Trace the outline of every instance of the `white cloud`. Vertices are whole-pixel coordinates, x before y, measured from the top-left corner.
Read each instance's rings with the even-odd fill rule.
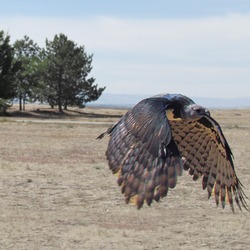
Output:
[[[93,74],[101,85],[107,85],[107,92],[120,93],[149,93],[156,94],[162,92],[181,92],[185,94],[200,96],[216,96],[233,97],[250,96],[250,15],[230,14],[225,16],[195,19],[122,19],[106,17],[93,17],[89,19],[61,19],[37,17],[0,17],[1,28],[9,32],[13,41],[27,35],[40,45],[44,46],[45,38],[53,39],[55,34],[63,33],[80,45],[85,45],[88,53],[94,53]]]
[[[2,29],[9,30],[11,35],[16,39],[25,34],[32,36],[40,43],[44,43],[46,37],[52,38],[56,34],[62,32],[67,34],[80,43],[86,43],[95,49],[121,50],[134,51],[157,48],[164,48],[168,51],[171,51],[171,47],[180,49],[195,48],[220,47],[229,46],[236,43],[244,43],[245,47],[249,43],[250,37],[249,27],[250,25],[250,15],[231,14],[223,17],[217,17],[194,19],[123,19],[104,17],[100,17],[85,19],[69,19],[41,17],[23,17],[23,16],[4,18],[0,18]]]

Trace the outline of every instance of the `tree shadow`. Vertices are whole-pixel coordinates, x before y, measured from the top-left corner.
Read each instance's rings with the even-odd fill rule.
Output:
[[[70,110],[70,114],[66,113],[64,113],[64,115],[69,116],[77,116],[75,117],[83,116],[89,118],[119,118],[123,115],[111,114],[106,114],[91,112],[87,112],[76,110]]]
[[[110,118],[119,118],[123,115],[112,114],[108,114],[96,112],[91,112],[93,111],[87,112],[79,110],[66,110],[62,112],[58,112],[60,111],[56,109],[39,109],[38,107],[38,109],[23,111],[16,110],[12,110],[5,115],[9,117],[24,118],[45,119],[54,119],[75,118],[93,118],[91,119],[101,118],[105,119]]]

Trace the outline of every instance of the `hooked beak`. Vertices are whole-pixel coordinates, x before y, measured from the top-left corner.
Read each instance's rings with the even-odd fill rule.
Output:
[[[210,117],[210,113],[206,108],[205,111],[205,115]]]

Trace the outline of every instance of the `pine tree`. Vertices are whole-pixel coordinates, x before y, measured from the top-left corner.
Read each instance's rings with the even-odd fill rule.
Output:
[[[4,31],[0,31],[0,98],[5,99],[7,99],[14,98],[16,94],[15,89],[14,80],[16,71],[18,70],[19,65],[18,63],[14,63],[14,52],[13,48],[10,44],[10,36],[4,34]]]
[[[91,66],[93,55],[87,55],[83,46],[77,46],[74,42],[70,40],[63,34],[59,34],[54,37],[53,41],[46,40],[46,47],[44,52],[45,58],[44,80],[46,87],[47,100],[51,106],[58,105],[59,111],[61,112],[69,106],[76,106],[80,107],[84,106],[86,102],[97,100],[104,90],[106,88],[98,88],[98,85],[94,85],[95,79],[91,78],[87,79],[88,74],[92,71],[92,66]]]
[[[39,58],[40,50],[39,46],[35,43],[28,36],[24,36],[24,38],[20,40],[16,40],[14,44],[15,56],[15,61],[19,63],[20,67],[16,75],[16,90],[19,101],[19,110],[25,110],[25,103],[28,98],[32,99],[36,95],[35,91],[39,81],[38,80],[39,77],[38,72]]]

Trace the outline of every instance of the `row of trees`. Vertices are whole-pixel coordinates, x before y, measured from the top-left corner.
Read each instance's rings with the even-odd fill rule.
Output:
[[[12,45],[10,43],[10,36],[4,33],[4,31],[0,31],[0,105],[4,106],[7,100],[15,99],[19,99],[19,109],[24,110],[26,101],[32,102],[37,101],[49,103],[50,107],[58,106],[60,113],[69,106],[73,106],[84,107],[87,102],[97,100],[101,95],[105,88],[98,88],[93,77],[87,78],[92,69],[92,63],[93,55],[88,55],[85,51],[84,46],[77,46],[77,44],[70,40],[63,34],[55,35],[53,41],[45,40],[45,48],[40,48],[33,40],[26,36],[22,39],[18,40]]]

